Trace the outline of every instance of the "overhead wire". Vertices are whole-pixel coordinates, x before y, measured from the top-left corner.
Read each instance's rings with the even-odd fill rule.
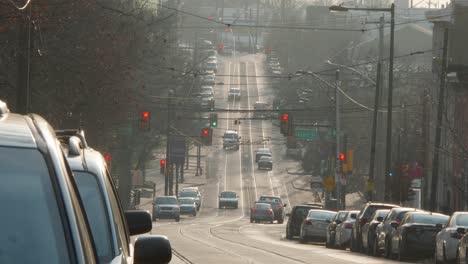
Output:
[[[18,10],[22,11],[26,9],[32,1],[33,0],[27,0],[27,1],[23,6],[19,6],[12,0],[7,0],[12,6]]]

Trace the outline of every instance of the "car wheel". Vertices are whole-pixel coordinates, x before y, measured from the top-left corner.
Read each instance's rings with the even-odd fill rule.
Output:
[[[253,219],[251,217],[250,219],[250,223],[253,223]]]
[[[396,255],[398,261],[403,261],[405,258],[405,254],[404,250],[401,245],[402,244],[400,240],[400,242],[398,247],[398,251],[397,256]]]
[[[175,219],[176,222],[179,222],[180,220],[180,216],[177,216]]]
[[[372,256],[380,256],[378,248],[378,243],[376,237],[374,240],[374,244],[372,248]]]
[[[299,242],[302,243],[307,243],[307,239],[304,237],[302,235],[299,239]]]
[[[289,228],[287,228],[286,231],[286,239],[291,240],[292,238],[292,236],[289,230]]]
[[[270,224],[273,224],[273,220],[270,220]]]
[[[442,259],[443,260],[442,263],[448,263],[446,253],[446,247],[444,243],[443,247],[443,251],[442,254],[443,252]]]
[[[237,209],[238,209],[238,204],[236,204],[234,208]]]
[[[391,259],[392,254],[391,250],[391,246],[390,242],[391,242],[387,237],[385,241],[384,253],[384,257],[390,259]]]
[[[355,240],[354,237],[353,233],[351,234],[350,247],[350,251],[352,252],[356,252]]]
[[[283,218],[282,218],[278,220],[278,224],[283,224],[284,220]]]

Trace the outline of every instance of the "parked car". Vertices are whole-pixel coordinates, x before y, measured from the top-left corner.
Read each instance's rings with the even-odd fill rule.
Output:
[[[207,93],[208,93],[212,96],[214,96],[214,91],[213,86],[201,86],[200,90],[200,94]]]
[[[442,230],[437,234],[436,239],[436,248],[434,257],[436,262],[452,262],[456,260],[457,249],[460,240],[464,234],[466,229],[468,229],[468,212],[454,212],[451,216],[446,225],[444,225]]]
[[[273,162],[271,157],[263,156],[262,156],[258,162],[258,168],[259,170],[263,169],[272,170]]]
[[[258,162],[261,157],[264,156],[270,157],[272,156],[272,152],[271,151],[269,148],[260,148],[255,151],[255,162]]]
[[[348,245],[350,244],[352,228],[359,212],[358,210],[353,210],[348,212],[342,222],[338,225],[337,226],[335,232],[335,247],[337,247],[341,249],[345,249],[350,246]]]
[[[376,237],[376,233],[375,233],[377,225],[381,223],[386,217],[390,211],[389,209],[379,209],[374,212],[374,214],[370,217],[370,221],[365,224],[362,228],[362,243],[361,241],[363,253],[372,254],[374,253],[373,247],[375,243],[374,241]]]
[[[351,235],[351,243],[350,247],[351,251],[362,251],[362,227],[369,221],[371,216],[376,210],[381,209],[389,209],[394,208],[400,206],[392,204],[376,203],[369,202],[363,207],[358,215],[353,227]]]
[[[377,225],[375,233],[376,233],[376,240],[374,240],[374,243],[372,255],[377,256],[383,255],[388,258],[390,257],[390,242],[393,235],[396,229],[394,226],[398,226],[403,218],[405,213],[413,211],[422,211],[416,208],[404,207],[397,207],[391,209],[384,221]]]
[[[330,224],[329,224],[327,228],[326,239],[325,245],[327,248],[335,246],[336,228],[343,220],[348,212],[349,211],[339,211],[332,220]]]
[[[156,222],[156,219],[171,218],[178,222],[180,221],[180,210],[179,203],[176,197],[174,196],[159,196],[154,199],[153,204],[153,209],[152,220]]]
[[[202,75],[202,83],[205,84],[211,85],[215,85],[216,81],[216,79],[214,75]]]
[[[459,264],[468,264],[468,234],[467,229],[463,230],[462,231],[460,227],[459,231],[461,234],[464,230],[465,233],[460,240],[457,249],[457,254],[456,263]]]
[[[269,196],[263,195],[259,198],[258,202],[271,204],[272,208],[274,212],[275,219],[275,221],[276,219],[278,224],[282,224],[286,215],[285,208],[287,205],[283,203],[282,199],[278,196]]]
[[[435,238],[437,234],[447,222],[450,217],[447,215],[429,212],[407,212],[399,225],[392,223],[392,224],[396,229],[395,233],[391,240],[391,253],[397,260],[401,261],[410,256],[413,257],[426,257],[434,254],[435,246]]]
[[[101,153],[85,145],[84,132],[77,130],[76,131],[79,136],[73,135],[68,131],[61,130],[56,132],[60,137],[61,145],[69,165],[74,175],[74,180],[79,192],[82,203],[86,212],[86,216],[91,230],[96,248],[98,259],[114,263],[126,263],[128,259],[133,259],[131,250],[132,246],[129,237],[133,235],[143,234],[152,230],[151,216],[147,211],[141,210],[137,210],[122,212],[120,203],[117,192],[107,168],[107,164]],[[153,236],[153,241],[164,240],[165,238]],[[153,250],[157,251],[159,248],[154,245]]]
[[[229,89],[228,96],[228,100],[236,100],[236,99],[240,100],[241,94],[240,88],[236,87],[232,87]]]
[[[218,206],[220,209],[224,207],[226,208],[229,207],[237,209],[238,207],[238,198],[239,200],[237,193],[233,191],[222,191],[219,196],[218,205]]]
[[[182,188],[179,192],[179,197],[189,197],[194,198],[197,206],[197,210],[199,210],[201,206],[202,202],[202,196],[200,191],[198,187],[184,187],[186,188]]]
[[[320,209],[310,209],[307,216],[304,220],[301,226],[299,242],[304,243],[312,240],[315,241],[325,241],[326,239],[327,226],[335,216],[337,214],[336,212]]]
[[[292,208],[291,212],[287,214],[288,218],[288,219],[286,227],[286,237],[287,239],[291,239],[296,236],[300,236],[300,229],[303,221],[306,217],[308,214],[309,210],[314,209],[320,209],[323,207],[320,205],[313,204],[307,205],[309,204],[304,204],[302,205],[297,205]]]
[[[218,66],[217,62],[206,62],[204,66],[204,69],[209,70],[211,70],[215,72],[216,73],[217,73],[218,67]]]
[[[231,130],[226,130],[223,136],[223,149],[226,149],[233,148],[237,150],[239,150],[240,143],[240,139],[241,137],[239,136],[237,131]]]
[[[258,222],[267,221],[271,223],[273,223],[275,216],[273,209],[272,210],[272,205],[268,203],[256,202],[253,208],[251,208],[250,213],[250,222]]]
[[[194,197],[179,197],[178,201],[179,203],[180,211],[180,215],[191,215],[195,217],[197,214],[197,205]]]

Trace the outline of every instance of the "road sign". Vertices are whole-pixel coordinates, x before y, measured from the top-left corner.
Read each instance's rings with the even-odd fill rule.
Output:
[[[335,182],[335,177],[333,176],[330,176],[326,177],[323,183],[324,183],[324,185],[328,192],[332,192],[335,188],[336,183]]]
[[[185,159],[186,149],[186,145],[185,138],[186,137],[173,135],[169,137],[170,147],[169,160],[175,163],[184,163]]]
[[[295,133],[296,138],[301,139],[307,140],[311,140],[315,139],[318,135],[318,130],[314,129],[297,129],[296,128]]]

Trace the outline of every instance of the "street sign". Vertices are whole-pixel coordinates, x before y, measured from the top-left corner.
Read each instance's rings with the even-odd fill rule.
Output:
[[[318,135],[318,130],[314,129],[295,129],[295,135],[297,139],[311,140],[315,139]]]
[[[170,147],[169,160],[175,163],[184,163],[185,159],[186,149],[186,143],[185,138],[186,137],[173,135],[169,137],[169,143]]]
[[[323,183],[324,183],[324,185],[328,192],[332,192],[335,188],[336,183],[335,182],[335,177],[333,176],[330,176],[326,177]]]

